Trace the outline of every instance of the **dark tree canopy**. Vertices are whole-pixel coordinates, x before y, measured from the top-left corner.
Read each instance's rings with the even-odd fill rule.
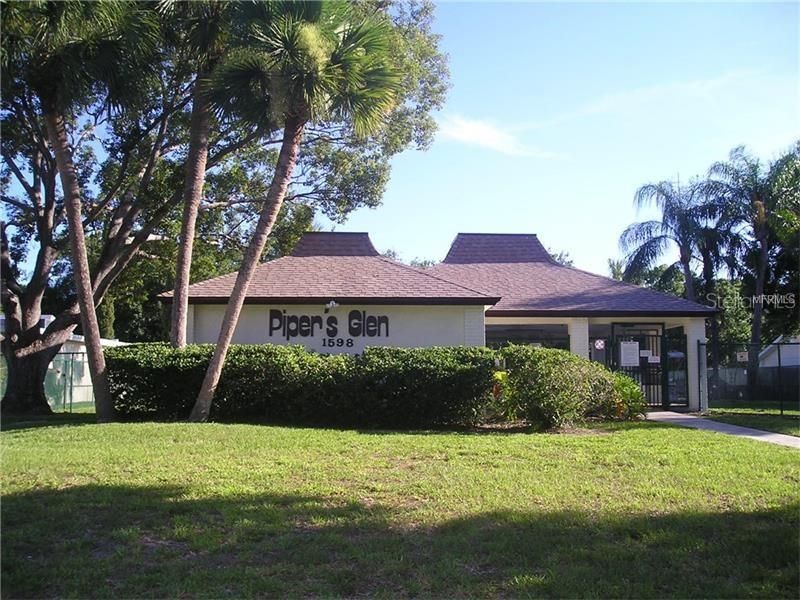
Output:
[[[2,219],[8,242],[3,255],[3,290],[14,290],[35,317],[46,311],[59,317],[41,334],[33,327],[30,336],[5,347],[16,355],[57,350],[78,324],[66,238],[63,195],[44,127],[41,100],[51,82],[71,80],[68,97],[54,96],[66,108],[66,126],[80,189],[95,305],[114,304],[100,309],[105,331],[131,339],[153,339],[164,334],[156,293],[169,289],[172,280],[167,265],[173,261],[180,223],[181,190],[186,169],[192,86],[201,65],[192,36],[213,34],[201,12],[223,8],[276,10],[278,4],[212,3],[119,3],[113,9],[136,13],[116,46],[87,43],[72,54],[74,62],[35,63],[46,68],[32,72],[28,42],[37,39],[35,25],[43,14],[61,14],[72,2],[7,2],[3,4],[2,95],[0,122],[2,129]],[[426,149],[436,128],[432,113],[442,106],[448,85],[446,58],[432,29],[433,3],[413,1],[356,3],[355,11],[384,13],[389,19],[397,71],[404,74],[386,127],[360,136],[355,123],[346,119],[316,121],[307,131],[275,232],[261,258],[265,260],[287,253],[301,232],[315,226],[317,216],[343,223],[354,209],[378,207],[390,175],[390,158],[407,149]],[[269,116],[259,123],[219,111],[214,114],[191,279],[195,281],[237,268],[274,172],[275,156],[282,137]],[[136,42],[141,49],[156,43],[156,57],[143,66],[129,60],[130,77],[118,69],[113,85],[99,87],[92,83],[119,62],[121,42]],[[44,40],[48,44],[71,44],[70,32],[85,26],[79,11],[92,11],[92,3],[77,4],[58,34]],[[195,18],[193,29],[174,28],[175,19]],[[91,72],[80,71],[89,55],[94,58]],[[283,3],[288,11],[300,5]]]

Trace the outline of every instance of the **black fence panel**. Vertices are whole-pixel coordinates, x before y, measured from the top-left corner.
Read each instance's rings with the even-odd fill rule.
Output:
[[[744,344],[724,344],[715,352],[710,344],[701,344],[700,357],[705,356],[707,372],[709,408],[731,408],[768,409],[780,411],[800,411],[800,344],[793,341],[760,345]]]

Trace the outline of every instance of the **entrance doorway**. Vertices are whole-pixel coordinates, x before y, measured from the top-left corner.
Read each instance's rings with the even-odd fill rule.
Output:
[[[610,336],[596,337],[590,338],[590,358],[602,363],[611,370],[622,372],[639,383],[649,406],[655,408],[663,408],[688,407],[687,345],[686,336],[680,328],[673,330],[666,330],[662,324],[629,324],[612,324]]]

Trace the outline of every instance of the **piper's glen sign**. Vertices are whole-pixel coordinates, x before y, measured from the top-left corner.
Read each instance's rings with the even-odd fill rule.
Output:
[[[373,315],[364,310],[352,310],[348,312],[347,318],[341,321],[338,315],[329,315],[288,314],[286,310],[270,309],[269,314],[268,337],[273,338],[277,337],[283,340],[291,341],[298,337],[302,341],[312,338],[322,338],[322,347],[353,347],[356,338],[389,338],[389,317],[385,315]]]

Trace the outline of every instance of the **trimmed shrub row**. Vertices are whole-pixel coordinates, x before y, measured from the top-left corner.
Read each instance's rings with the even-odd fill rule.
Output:
[[[475,424],[491,398],[495,353],[487,348],[435,348],[419,349],[371,348],[358,355],[323,355],[305,350],[302,346],[238,345],[231,347],[212,408],[212,419],[258,418],[285,423],[345,426],[396,427],[400,428]],[[166,344],[140,344],[106,350],[109,383],[117,411],[122,417],[172,420],[187,418],[200,386],[213,349],[211,345],[190,346],[179,352]]]
[[[414,349],[369,348],[359,355],[324,355],[308,351],[301,346],[237,345],[231,347],[212,408],[212,419],[260,419],[280,423],[367,427],[410,428],[476,424],[490,412],[501,413],[506,418],[522,418],[543,429],[576,424],[588,418],[631,419],[644,411],[644,399],[637,383],[567,351],[513,345],[500,350],[458,347]],[[173,420],[188,418],[213,350],[213,345],[197,345],[178,351],[163,343],[129,345],[106,350],[110,390],[120,417],[132,419]],[[507,373],[495,373],[498,358],[506,360]]]

